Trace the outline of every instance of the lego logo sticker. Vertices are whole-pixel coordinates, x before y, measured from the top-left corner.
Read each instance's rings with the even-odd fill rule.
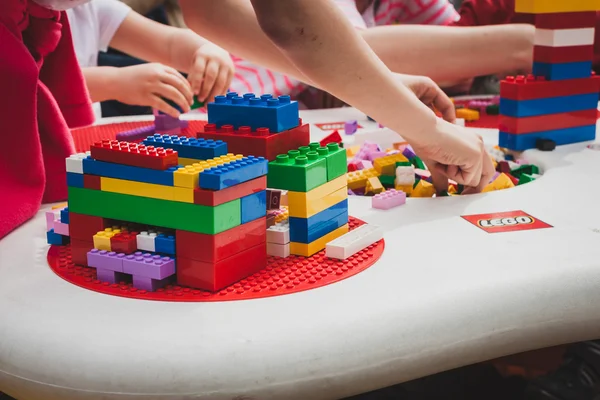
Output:
[[[495,233],[517,231],[537,229],[547,228],[551,228],[552,226],[522,211],[512,211],[499,213],[462,216],[462,218],[483,230],[489,233]]]

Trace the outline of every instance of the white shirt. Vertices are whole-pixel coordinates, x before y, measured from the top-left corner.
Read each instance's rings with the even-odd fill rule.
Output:
[[[117,0],[93,0],[89,2],[68,10],[67,11],[71,29],[74,47],[77,59],[82,68],[89,67],[94,67],[98,65],[98,52],[107,50],[117,30],[120,26],[131,9],[129,6]],[[101,108],[99,103],[94,103],[93,107],[96,118],[101,118]]]

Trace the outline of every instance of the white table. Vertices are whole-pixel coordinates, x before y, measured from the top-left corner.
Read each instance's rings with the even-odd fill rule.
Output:
[[[600,195],[600,151],[588,150],[585,145],[571,145],[549,153],[529,152],[526,157],[543,167],[545,176],[532,183],[510,190],[471,196],[408,200],[407,205],[385,212],[370,209],[370,198],[350,198],[350,214],[385,228],[386,249],[380,261],[366,271],[336,284],[291,295],[248,301],[213,303],[167,303],[126,299],[83,290],[58,278],[47,266],[44,212],[0,242],[0,388],[22,400],[153,399],[165,400],[254,398],[259,399],[333,399],[389,385],[460,366],[532,349],[600,337],[600,216],[598,199]],[[514,233],[488,234],[461,219],[461,215],[504,211],[523,210],[555,227]],[[334,110],[327,119],[338,120]]]

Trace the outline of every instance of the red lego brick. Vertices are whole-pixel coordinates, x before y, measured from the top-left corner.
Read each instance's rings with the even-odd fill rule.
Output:
[[[177,152],[171,149],[165,149],[160,147],[148,146],[141,144],[126,142],[120,142],[116,140],[105,140],[91,145],[91,157],[97,160],[159,170],[164,170],[178,165],[178,156]]]
[[[101,177],[99,176],[94,175],[84,174],[84,188],[96,190],[101,190]]]
[[[72,262],[77,265],[87,266],[87,254],[90,250],[94,248],[93,242],[92,240],[86,241],[88,240],[79,240],[71,238],[71,248]]]
[[[208,189],[196,188],[194,191],[194,204],[210,206],[213,207],[227,202],[259,192],[266,189],[266,175],[222,190],[217,191]]]
[[[175,235],[176,237],[176,254],[178,258],[181,257],[198,261],[212,263],[220,261],[267,241],[266,240],[266,216],[220,233],[215,235],[203,234],[193,232],[177,230]]]
[[[118,253],[131,254],[137,251],[137,237],[138,232],[129,232],[131,233],[125,231],[117,234],[110,238],[111,250]]]
[[[505,174],[512,182],[515,186],[517,186],[519,181],[519,180],[509,173],[505,173]]]
[[[342,138],[338,131],[336,130],[330,134],[320,141],[320,146],[324,147],[329,143],[340,143],[342,142]]]
[[[553,114],[538,116],[517,118],[501,115],[499,117],[499,130],[511,134],[525,134],[544,131],[569,128],[592,125],[596,123],[598,113],[596,109],[587,110],[564,113]]]
[[[545,46],[534,46],[534,62],[553,63],[581,62],[593,60],[594,52],[594,45],[586,45],[582,46],[553,47]]]
[[[587,28],[594,28],[596,21],[596,14],[595,10],[590,12],[573,12],[551,13],[546,13],[536,14],[534,18],[534,24],[536,28],[547,29],[564,29]]]
[[[241,127],[235,132],[232,125],[224,125],[218,130],[214,124],[206,124],[201,131],[197,132],[196,137],[205,139],[222,140],[226,142],[230,153],[256,156],[257,157],[263,157],[271,161],[275,159],[277,155],[286,153],[290,150],[295,149],[299,147],[308,145],[310,142],[309,124],[302,125],[302,120],[300,119],[299,126],[289,130],[271,134],[267,128],[260,128],[256,131],[252,132],[249,127]]]
[[[547,81],[542,77],[536,77],[529,75],[528,77],[520,76],[514,77],[510,76],[500,82],[500,97],[515,100],[527,100],[565,96],[584,94],[597,93],[599,90],[600,77],[594,76],[588,78],[565,80],[551,81]]]
[[[176,260],[177,266],[177,280],[178,284],[209,291],[215,292],[241,280],[261,270],[266,267],[267,263],[266,242],[260,244],[223,260],[213,263],[200,261],[178,256]]]
[[[99,217],[69,212],[69,236],[73,239],[93,242],[93,237],[96,233],[105,229],[106,228],[111,226],[108,220],[101,217]]]
[[[496,169],[497,172],[508,174],[512,171],[511,170],[510,166],[507,161],[501,161],[499,162],[498,163]]]

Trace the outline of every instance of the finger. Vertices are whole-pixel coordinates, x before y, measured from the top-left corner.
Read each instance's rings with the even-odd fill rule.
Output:
[[[170,105],[159,96],[153,94],[149,105],[153,108],[173,117],[177,119],[180,115],[180,112],[176,109]]]
[[[205,57],[199,55],[195,60],[193,65],[188,76],[188,80],[190,83],[191,89],[194,95],[198,95],[200,92],[203,80],[205,74],[206,66],[207,61]]]
[[[171,85],[163,83],[159,83],[153,90],[153,93],[161,97],[171,101],[178,105],[185,112],[189,112],[190,106],[187,101],[183,94],[175,87]]]
[[[451,123],[455,123],[456,117],[456,112],[454,104],[446,94],[438,88],[438,92],[436,97],[434,98],[433,103],[434,107],[442,114],[443,119]]]
[[[436,190],[436,193],[442,193],[448,190],[448,177],[442,172],[438,169],[435,168],[436,163],[430,160],[424,160],[426,165],[428,166],[430,171],[433,185]]]
[[[184,97],[184,98],[187,103],[186,107],[181,107],[185,112],[189,111],[189,108],[193,102],[193,95],[192,90],[190,84],[179,72],[174,69],[169,67],[165,67],[165,73],[161,75],[160,81],[164,83],[177,89]]]
[[[198,95],[198,99],[203,102],[206,101],[209,95],[215,84],[215,82],[219,74],[219,66],[218,62],[212,60],[207,63],[205,71],[201,89]]]
[[[220,95],[224,95],[226,92],[230,82],[229,77],[229,71],[225,68],[221,68],[219,72],[218,76],[208,97],[207,96],[207,101],[213,101],[214,97]]]
[[[481,177],[479,184],[475,187],[467,188],[467,194],[474,193],[478,193],[482,191],[491,181],[496,171],[495,170],[492,162],[487,152],[483,151],[483,161]]]

